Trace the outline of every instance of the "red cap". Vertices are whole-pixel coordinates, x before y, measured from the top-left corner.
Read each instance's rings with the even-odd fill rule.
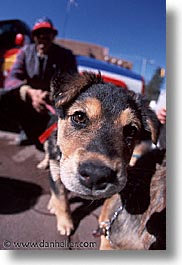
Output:
[[[32,30],[32,34],[33,34],[38,30],[43,28],[52,30],[56,36],[58,32],[57,29],[55,29],[50,19],[46,18],[40,18],[42,19],[38,19],[35,23]]]

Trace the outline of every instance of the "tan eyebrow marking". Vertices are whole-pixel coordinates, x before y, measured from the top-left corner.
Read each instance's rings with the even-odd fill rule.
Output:
[[[102,108],[101,103],[98,99],[90,97],[82,101],[75,102],[75,104],[69,109],[68,114],[69,115],[71,115],[77,111],[85,111],[89,118],[96,118],[101,116],[102,112]]]
[[[122,112],[119,117],[119,121],[121,122],[122,126],[123,126],[127,125],[131,123],[136,125],[139,129],[141,126],[141,124],[139,120],[136,116],[132,109],[130,108],[128,108],[123,111]]]

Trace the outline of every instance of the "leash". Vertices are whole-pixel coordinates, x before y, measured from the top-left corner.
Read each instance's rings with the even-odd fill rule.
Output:
[[[54,131],[57,129],[57,122],[54,123],[49,127],[40,135],[38,139],[39,139],[40,143],[43,144],[49,137],[53,132]],[[51,105],[47,104],[45,106],[48,111],[53,115],[56,115],[56,111],[55,110]]]
[[[54,131],[57,129],[57,122],[54,123],[40,135],[38,139],[39,139],[40,143],[42,143],[43,144],[49,137],[53,132]]]

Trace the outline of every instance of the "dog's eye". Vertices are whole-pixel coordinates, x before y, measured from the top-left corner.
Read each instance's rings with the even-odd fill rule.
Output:
[[[123,129],[123,133],[125,141],[128,145],[131,145],[132,141],[136,138],[138,134],[138,130],[136,126],[132,125],[126,125]]]
[[[74,125],[79,125],[83,127],[84,126],[87,124],[88,119],[85,113],[80,111],[78,111],[74,113],[71,117],[71,121],[72,121]]]

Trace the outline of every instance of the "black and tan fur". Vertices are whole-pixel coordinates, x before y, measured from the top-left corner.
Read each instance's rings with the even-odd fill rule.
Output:
[[[120,249],[135,250],[158,249],[164,250],[166,247],[166,201],[166,161],[164,155],[164,151],[157,150],[153,150],[140,158],[134,167],[128,169],[128,180],[124,189],[119,193],[106,200],[103,206],[99,219],[99,223],[101,224],[111,218],[120,205],[124,205],[123,211],[118,216],[111,228],[110,242],[103,236],[101,236],[101,244],[100,249]]]
[[[148,106],[148,103],[142,96],[107,83],[104,83],[100,76],[90,73],[85,73],[81,75],[67,76],[63,77],[58,75],[52,82],[52,87],[53,99],[59,114],[58,124],[57,139],[54,143],[55,149],[51,151],[50,158],[50,166],[52,189],[52,196],[49,205],[50,211],[56,214],[57,218],[58,230],[63,234],[69,235],[73,227],[69,206],[67,199],[66,189],[71,191],[84,198],[93,200],[103,198],[107,198],[122,191],[125,187],[127,182],[127,168],[135,146],[141,139],[152,139],[153,143],[157,141],[157,131],[158,122],[155,115]]]

